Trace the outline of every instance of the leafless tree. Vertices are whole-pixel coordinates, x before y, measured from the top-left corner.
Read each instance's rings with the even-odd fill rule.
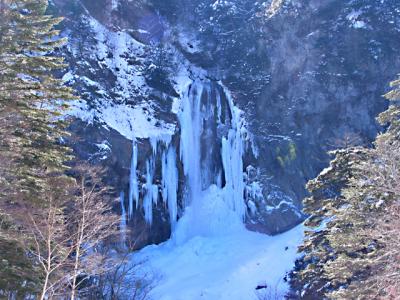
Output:
[[[29,250],[29,252],[40,265],[44,275],[41,293],[39,298],[42,300],[50,295],[54,295],[60,287],[64,285],[67,278],[67,273],[65,273],[65,266],[69,263],[69,258],[73,250],[69,245],[70,237],[67,230],[68,222],[63,212],[62,207],[58,207],[51,195],[48,199],[47,207],[42,210],[40,214],[35,214],[27,213],[32,227],[28,230],[29,236],[31,236],[33,243],[30,240],[26,245]]]
[[[97,284],[89,291],[89,299],[98,299],[99,296],[114,300],[119,299],[142,300],[148,299],[149,292],[152,290],[157,279],[157,276],[151,272],[146,270],[144,265],[146,261],[138,261],[132,258],[132,254],[124,252],[118,253],[113,249],[105,247],[105,257],[109,257],[107,264],[111,266],[106,273],[98,276]]]
[[[353,147],[360,146],[364,144],[363,140],[359,134],[354,132],[348,131],[346,131],[342,136],[334,138],[329,140],[328,145],[329,148],[337,150],[338,149],[347,149],[351,147]]]
[[[56,179],[49,185],[53,188],[47,191],[43,197],[46,204],[34,213],[28,213],[28,234],[32,237],[26,244],[26,249],[40,265],[44,276],[40,300],[59,296],[64,298],[68,295],[72,300],[77,298],[78,291],[86,282],[89,278],[107,273],[113,268],[108,259],[97,248],[108,239],[118,234],[119,217],[111,209],[110,189],[101,183],[101,169],[87,165],[80,165],[74,169],[76,180],[74,184],[67,184],[71,181]]]
[[[118,234],[119,217],[111,211],[110,199],[108,197],[110,191],[108,187],[104,187],[101,181],[101,172],[99,168],[94,167],[87,165],[82,165],[76,168],[77,173],[78,191],[71,210],[69,214],[73,216],[73,222],[69,225],[72,237],[73,258],[71,273],[71,300],[76,298],[78,289],[86,280],[92,276],[107,273],[108,269],[104,256],[95,249],[102,244],[105,240]]]

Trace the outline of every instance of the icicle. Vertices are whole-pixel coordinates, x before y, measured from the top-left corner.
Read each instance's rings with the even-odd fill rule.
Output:
[[[154,184],[152,186],[152,201],[153,205],[155,205],[156,207],[158,200],[158,196],[159,192],[158,185]]]
[[[125,244],[126,240],[126,228],[127,226],[126,213],[124,201],[125,196],[123,191],[121,191],[120,195],[121,213],[120,227],[121,237],[121,243]]]
[[[221,97],[220,93],[218,89],[216,89],[216,96],[217,112],[217,120],[219,125],[221,122],[222,110],[221,101]]]
[[[173,137],[169,134],[162,134],[162,135],[158,137],[158,141],[159,141],[163,143],[165,147],[168,147],[171,142],[172,138]]]
[[[165,145],[165,147],[168,147],[172,139],[172,135],[166,134],[164,135],[150,137],[150,142],[152,149],[152,155],[150,159],[146,163],[146,182],[143,189],[144,191],[143,206],[145,215],[145,219],[147,223],[151,225],[153,221],[153,214],[152,212],[153,206],[157,206],[159,194],[159,189],[158,185],[153,183],[155,167],[155,161],[157,154],[158,149],[158,145]],[[163,153],[162,163],[164,163],[164,158],[165,154]],[[163,175],[164,173],[164,168],[162,169]],[[164,197],[164,188],[163,190],[163,199]],[[164,175],[163,176],[162,175],[164,181]]]
[[[163,192],[162,190],[164,204],[167,204],[168,208],[172,231],[175,227],[176,221],[178,212],[177,211],[178,202],[177,204],[178,179],[178,171],[176,165],[176,156],[174,147],[171,146],[167,151],[163,153],[162,162],[162,174]]]
[[[162,171],[161,169],[162,175],[162,198],[165,205],[167,202],[168,195],[167,180],[167,161],[166,152],[165,150],[162,154],[162,160],[161,158],[162,166]]]
[[[251,137],[250,141],[252,153],[257,160],[259,157],[259,150],[257,145],[254,139],[254,137]]]
[[[152,148],[152,152],[154,156],[157,154],[158,138],[156,137],[150,137],[150,143]]]
[[[217,187],[221,189],[222,187],[222,171],[219,171],[217,177],[216,183]]]
[[[132,156],[131,163],[130,176],[129,203],[128,218],[131,219],[133,214],[133,203],[135,200],[136,204],[136,209],[138,208],[139,200],[139,192],[137,176],[136,171],[137,171],[138,151],[136,141],[134,137],[132,144]]]
[[[143,202],[143,206],[145,215],[145,219],[147,223],[151,225],[153,221],[153,215],[152,211],[153,205],[156,205],[158,200],[158,186],[154,184],[153,185],[154,167],[154,157],[151,157],[146,163],[146,181],[144,191],[145,189],[145,194]]]
[[[262,188],[259,182],[255,181],[250,184],[246,186],[246,195],[247,199],[252,199],[259,200],[263,199]]]

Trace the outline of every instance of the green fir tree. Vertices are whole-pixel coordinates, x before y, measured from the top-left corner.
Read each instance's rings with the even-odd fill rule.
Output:
[[[393,299],[387,297],[389,293],[384,283],[391,280],[381,281],[388,267],[395,264],[395,260],[391,260],[394,246],[389,244],[390,236],[396,232],[396,228],[389,232],[381,229],[394,222],[395,214],[390,220],[390,208],[400,200],[400,122],[400,109],[398,105],[400,98],[400,80],[392,82],[393,90],[385,96],[392,103],[387,110],[379,115],[378,121],[387,128],[386,132],[378,136],[372,149],[358,147],[335,151],[335,157],[330,166],[315,179],[309,182],[308,186],[311,196],[304,201],[305,211],[310,216],[306,223],[308,227],[305,240],[300,249],[303,255],[294,274],[292,283],[297,291],[297,296],[302,299]],[[395,268],[388,268],[392,271],[388,277],[399,278],[399,270]]]
[[[61,18],[55,18],[46,14],[48,6],[47,0],[0,0],[0,206],[0,297],[5,296],[23,299],[23,294],[36,289],[41,275],[35,272],[37,267],[27,255],[22,243],[30,239],[26,232],[27,221],[26,212],[40,216],[41,209],[47,205],[45,195],[54,190],[54,184],[65,187],[70,180],[65,174],[67,168],[66,164],[71,158],[71,151],[63,142],[63,137],[67,136],[66,127],[67,123],[60,118],[63,110],[67,108],[67,101],[74,98],[72,90],[54,75],[66,68],[62,58],[52,54],[65,43],[65,39],[61,38],[55,26],[61,22]]]

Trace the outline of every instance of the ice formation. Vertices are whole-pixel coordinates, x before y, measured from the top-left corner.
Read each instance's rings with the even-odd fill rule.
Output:
[[[130,171],[129,192],[129,202],[128,219],[132,218],[133,213],[134,209],[133,204],[134,200],[136,203],[136,209],[138,208],[139,200],[139,190],[137,176],[136,172],[137,172],[138,150],[136,140],[134,137],[132,144],[132,152],[131,167]]]
[[[197,82],[194,82],[182,99],[182,104],[181,111],[179,115],[179,119],[181,131],[180,144],[180,157],[183,164],[184,174],[187,179],[187,185],[189,189],[190,196],[190,200],[194,200],[201,191],[201,169],[200,165],[201,159],[201,152],[200,145],[202,129],[201,102],[201,98],[203,90],[203,86]]]
[[[186,187],[187,191],[185,201],[187,205],[184,215],[179,221],[176,229],[173,233],[173,238],[178,245],[195,236],[212,236],[224,234],[234,231],[239,231],[243,229],[243,219],[245,214],[243,164],[242,156],[244,151],[243,132],[243,123],[238,109],[234,106],[232,98],[221,85],[206,81],[197,80],[192,83],[182,101],[182,109],[179,116],[181,135],[180,153],[186,179]],[[231,119],[222,123],[222,97],[228,102],[226,106],[231,110],[224,115],[230,115]],[[215,132],[219,127],[228,127],[228,135],[220,140]],[[222,173],[225,181],[223,186]],[[222,90],[223,95],[219,95]]]
[[[121,237],[121,243],[124,244],[125,244],[126,238],[126,228],[127,224],[126,215],[126,211],[124,202],[125,198],[124,192],[121,192],[120,195],[121,213],[120,227]]]
[[[245,187],[243,169],[243,165],[244,143],[242,139],[243,121],[240,114],[240,110],[234,105],[231,95],[225,90],[226,97],[227,96],[232,118],[231,122],[233,127],[229,131],[227,137],[222,139],[222,149],[221,151],[226,183],[225,190],[226,188],[226,200],[232,210],[236,211],[243,220],[245,216],[245,207],[243,199]]]
[[[146,182],[144,186],[144,191],[143,206],[145,215],[145,219],[147,223],[151,225],[153,221],[153,204],[157,204],[158,198],[158,186],[155,184],[153,184],[154,171],[155,165],[154,158],[153,156],[147,160],[146,165]]]
[[[247,231],[243,223],[246,211],[245,196],[262,196],[258,182],[246,187],[243,159],[248,136],[240,110],[236,107],[228,90],[220,83],[197,79],[190,84],[181,99],[181,108],[178,114],[180,133],[179,158],[176,152],[176,145],[170,140],[161,147],[158,139],[151,141],[153,151],[151,157],[147,162],[146,191],[143,205],[147,222],[152,223],[152,207],[155,203],[154,194],[148,193],[154,186],[154,160],[158,153],[162,153],[161,162],[161,192],[164,205],[168,208],[171,223],[172,235],[170,240],[160,245],[150,245],[134,255],[132,260],[147,260],[142,272],[155,272],[162,275],[162,279],[150,293],[152,298],[165,300],[204,299],[216,300],[227,299],[256,299],[255,288],[260,283],[267,284],[278,293],[276,297],[283,298],[287,290],[287,283],[281,280],[292,267],[297,254],[297,245],[304,231],[299,227],[283,235],[272,237],[259,233]],[[249,210],[255,211],[255,204],[249,200]],[[178,212],[178,189],[180,206],[184,210]],[[179,178],[178,170],[183,167],[182,178]]]
[[[162,159],[162,188],[163,202],[167,205],[169,213],[171,227],[173,231],[177,220],[178,212],[177,194],[178,190],[178,173],[177,166],[176,155],[174,147],[170,146],[163,154]]]
[[[153,206],[158,204],[159,189],[155,181],[155,168],[157,161],[161,158],[161,191],[163,203],[167,207],[172,230],[173,238],[178,244],[194,236],[220,235],[237,230],[242,230],[246,209],[244,198],[245,186],[243,162],[245,129],[240,110],[236,107],[228,90],[220,83],[204,79],[196,79],[188,86],[181,99],[181,106],[178,116],[180,132],[180,154],[178,159],[175,146],[171,143],[173,135],[156,135],[149,139],[152,152],[146,163],[146,180],[142,187],[143,207],[146,222],[151,225],[153,221]],[[137,144],[134,138],[131,168],[129,199],[129,218],[134,212],[133,201],[138,209],[139,187],[136,175],[138,154]],[[179,175],[178,170],[180,163],[183,168],[184,182],[180,200],[183,210],[182,216],[178,222],[178,203]]]

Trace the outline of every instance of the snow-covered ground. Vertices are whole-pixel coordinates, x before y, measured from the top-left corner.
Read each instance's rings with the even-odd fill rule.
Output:
[[[155,287],[150,294],[151,299],[158,300],[245,300],[257,299],[256,287],[266,285],[270,288],[258,290],[259,294],[267,293],[278,294],[278,299],[282,299],[289,286],[284,280],[286,273],[292,269],[297,255],[297,248],[303,236],[303,226],[298,226],[290,231],[273,237],[245,230],[229,235],[209,237],[199,236],[193,238],[182,244],[176,244],[173,239],[161,245],[152,245],[145,248],[135,255],[136,259],[147,259],[147,269],[156,275]]]

